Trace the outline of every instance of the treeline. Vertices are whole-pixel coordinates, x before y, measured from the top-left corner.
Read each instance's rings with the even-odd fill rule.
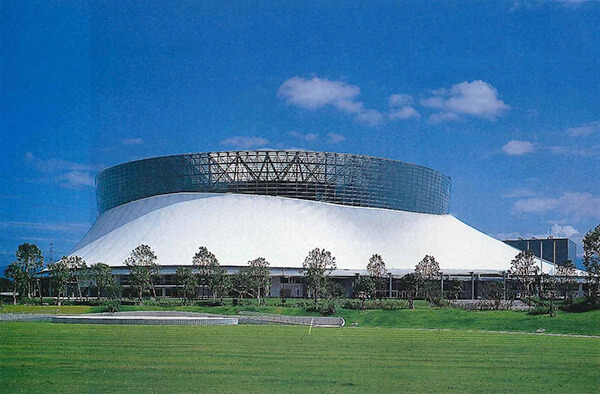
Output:
[[[15,254],[16,259],[4,271],[12,289],[13,303],[17,302],[17,294],[30,298],[38,296],[43,303],[42,280],[47,275],[59,305],[71,288],[71,294],[82,298],[82,282],[97,289],[98,299],[103,292],[112,298],[117,298],[123,289],[115,281],[110,265],[100,262],[89,265],[79,256],[65,256],[56,262],[45,265],[42,253],[35,244],[26,243],[19,245]],[[259,305],[262,299],[269,296],[271,284],[270,264],[264,257],[257,257],[231,275],[220,265],[216,256],[203,245],[191,258],[192,266],[180,266],[174,274],[178,294],[185,300],[212,298],[216,300],[232,295],[238,298],[257,298]],[[485,298],[496,301],[498,306],[502,300],[518,296],[522,299],[533,297],[552,300],[560,296],[568,300],[577,286],[577,271],[572,261],[567,261],[557,266],[554,275],[542,273],[535,255],[529,250],[518,253],[512,261],[504,281],[488,283],[485,287]],[[404,275],[395,282],[412,305],[415,298],[423,298],[434,303],[444,298],[457,299],[463,290],[463,282],[457,279],[443,279],[439,264],[433,256],[426,255],[415,267],[414,272]],[[330,299],[344,296],[346,291],[340,284],[331,279],[331,274],[337,267],[335,258],[328,250],[315,248],[306,256],[299,271],[309,295],[315,303],[320,299]],[[129,270],[128,280],[131,293],[141,302],[144,297],[157,297],[156,286],[160,280],[161,270],[156,253],[147,245],[138,245],[123,263]],[[373,253],[366,266],[367,275],[357,275],[352,284],[352,297],[362,300],[386,298],[391,279],[382,256]],[[584,255],[583,262],[587,275],[587,302],[591,308],[597,307],[600,277],[600,224],[594,229],[587,233],[583,240]]]

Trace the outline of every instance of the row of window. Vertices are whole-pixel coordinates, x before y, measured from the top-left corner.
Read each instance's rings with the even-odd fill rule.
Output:
[[[124,203],[155,195],[180,192],[254,193],[330,202],[339,204],[386,208],[438,214],[448,213],[450,197],[450,178],[425,167],[391,160],[352,155],[311,152],[281,152],[259,151],[255,152],[221,152],[162,157],[127,163],[110,168],[100,173],[97,178],[97,199],[100,213]]]

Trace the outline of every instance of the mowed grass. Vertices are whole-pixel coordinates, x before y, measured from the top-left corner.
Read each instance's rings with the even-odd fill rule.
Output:
[[[3,305],[1,312],[4,313],[24,313],[47,314],[73,314],[90,313],[94,307],[85,305],[61,305],[63,306],[50,305],[46,306],[42,305]]]
[[[336,315],[344,318],[347,324],[358,323],[359,327],[429,328],[438,329],[534,332],[541,329],[548,333],[591,335],[600,335],[600,310],[582,313],[568,313],[560,311],[553,317],[546,315],[530,315],[521,311],[468,311],[452,308],[428,308],[425,303],[420,303],[415,310],[402,309],[396,310],[360,310],[338,309]],[[165,308],[157,306],[123,306],[123,311],[146,310],[172,310],[232,315],[247,311],[274,314],[319,316],[315,311],[311,313],[300,307],[258,306],[247,305],[243,306],[184,306]],[[50,306],[4,305],[3,313],[23,312],[32,313],[90,313],[102,310],[102,307],[84,306]]]
[[[556,316],[542,315],[530,315],[523,311],[469,311],[453,308],[429,308],[424,305],[413,310],[404,309],[392,310],[359,310],[339,309],[335,315],[345,319],[347,326],[357,322],[359,326],[372,327],[416,328],[471,330],[533,332],[542,329],[548,333],[591,335],[600,335],[600,310],[582,313],[569,313],[558,311]],[[243,311],[249,311],[273,314],[319,316],[316,312],[310,313],[302,308],[269,306],[263,307],[233,306],[195,306],[166,308],[156,307],[124,306],[123,310],[129,311],[138,310],[174,310],[198,312],[221,314],[238,314]]]
[[[312,328],[284,326],[142,326],[54,324],[53,323],[0,323],[0,392],[143,392],[215,391],[220,392],[271,392],[275,391],[362,392],[440,391],[463,392],[597,392],[600,385],[600,340],[595,338],[571,337],[379,328],[346,328],[338,329]]]

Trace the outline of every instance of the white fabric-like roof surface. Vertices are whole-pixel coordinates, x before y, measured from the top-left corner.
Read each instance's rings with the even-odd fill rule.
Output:
[[[191,265],[192,258],[200,246],[205,246],[217,256],[221,265],[242,266],[253,258],[264,257],[275,267],[299,268],[310,250],[316,247],[324,248],[332,252],[340,269],[365,269],[370,256],[375,253],[381,254],[388,268],[411,269],[427,254],[435,256],[442,269],[479,270],[507,270],[518,250],[480,232],[449,215],[437,215],[371,208],[352,207],[297,199],[252,195],[190,193],[177,193],[138,200],[112,209],[100,216],[84,239],[76,245],[71,254],[81,256],[88,264],[103,262],[112,266],[121,266],[132,250],[140,244],[147,244],[154,250],[161,265]],[[544,272],[552,267],[545,263]]]

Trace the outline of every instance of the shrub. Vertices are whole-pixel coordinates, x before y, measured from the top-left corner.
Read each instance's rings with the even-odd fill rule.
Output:
[[[551,316],[554,316],[556,312],[556,308],[555,306],[543,305],[537,305],[529,310],[528,313],[530,315],[542,315],[547,314]]]
[[[592,302],[589,298],[580,298],[573,302],[568,302],[562,305],[560,309],[566,312],[577,313],[586,312],[595,310],[600,309],[600,304]]]
[[[304,308],[307,312],[316,312],[323,316],[327,316],[332,315],[336,313],[336,305],[335,301],[331,300],[327,300],[327,301],[315,303],[311,303]]]
[[[109,300],[104,302],[102,306],[104,307],[104,312],[109,312],[113,313],[121,311],[121,302],[117,299],[112,299],[114,300]]]

